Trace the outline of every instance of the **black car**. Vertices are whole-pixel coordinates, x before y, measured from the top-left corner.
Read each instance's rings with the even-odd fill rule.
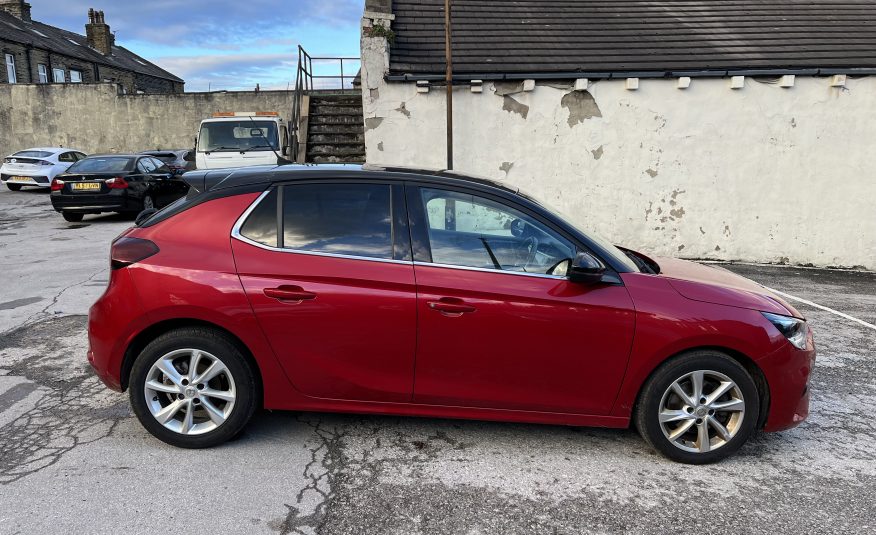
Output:
[[[176,174],[182,174],[188,171],[195,170],[195,155],[193,150],[179,149],[181,150],[158,150],[142,151],[140,154],[152,156],[163,162],[170,170]]]
[[[63,174],[57,176],[51,183],[51,201],[54,209],[62,214],[65,220],[73,222],[82,220],[84,214],[94,214],[106,212],[137,213],[150,208],[160,208],[185,195],[189,186],[162,162],[152,156],[113,154],[88,157],[75,163]]]

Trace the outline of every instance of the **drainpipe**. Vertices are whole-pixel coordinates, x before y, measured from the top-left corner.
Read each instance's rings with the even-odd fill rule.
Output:
[[[31,57],[32,53],[32,46],[28,45],[26,48],[26,56],[28,71],[28,75],[29,73],[28,79],[29,83],[34,84],[33,80],[32,59]]]
[[[453,170],[453,124],[452,101],[452,46],[451,17],[451,0],[445,0],[445,45],[446,67],[446,111],[447,115],[446,122],[447,148],[447,170]]]

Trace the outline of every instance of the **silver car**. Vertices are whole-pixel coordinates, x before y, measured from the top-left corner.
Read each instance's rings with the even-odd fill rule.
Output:
[[[17,191],[24,187],[32,187],[49,188],[54,177],[65,172],[74,163],[88,156],[81,151],[68,148],[50,147],[48,148],[32,148],[17,152],[5,158],[0,169],[0,179],[11,191]]]

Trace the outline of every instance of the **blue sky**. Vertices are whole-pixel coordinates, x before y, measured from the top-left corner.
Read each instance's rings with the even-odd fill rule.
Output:
[[[107,23],[116,34],[116,42],[186,80],[186,91],[252,89],[258,83],[262,89],[283,88],[294,84],[298,43],[313,56],[359,56],[359,25],[365,0],[39,0],[31,0],[33,19],[83,34],[89,8],[103,9]],[[354,73],[359,65],[349,67]],[[324,65],[322,69],[337,70]]]

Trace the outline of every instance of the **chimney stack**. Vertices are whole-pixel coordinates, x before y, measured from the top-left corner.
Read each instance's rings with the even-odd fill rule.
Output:
[[[89,22],[86,26],[86,35],[89,46],[93,48],[104,55],[111,55],[114,42],[114,35],[111,33],[109,25],[105,24],[104,12],[90,8],[88,14],[89,18]]]
[[[23,0],[0,0],[0,10],[8,13],[26,22],[31,22],[31,5]]]

